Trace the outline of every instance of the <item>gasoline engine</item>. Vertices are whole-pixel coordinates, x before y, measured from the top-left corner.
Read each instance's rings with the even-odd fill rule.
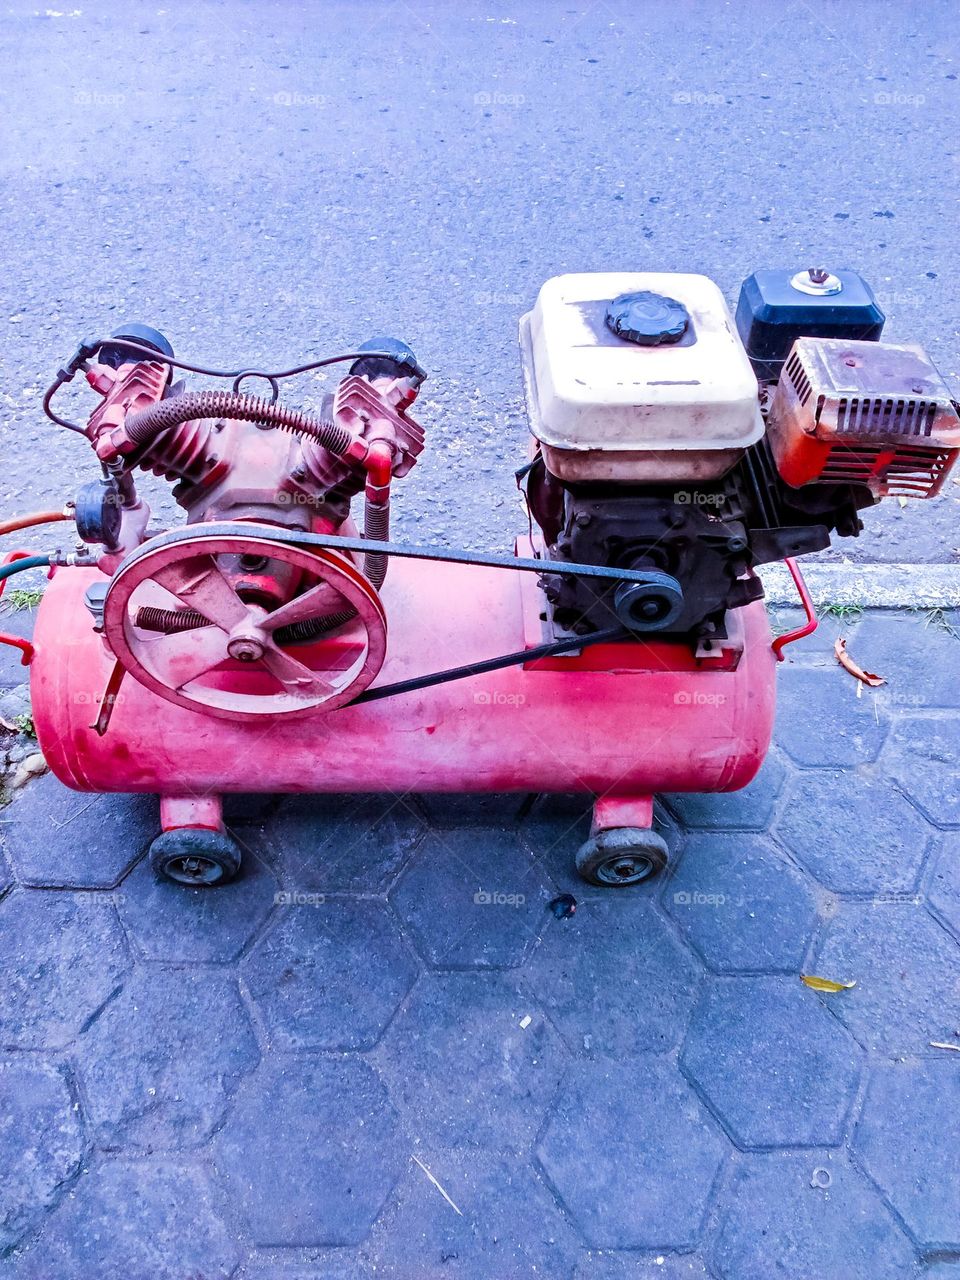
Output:
[[[529,462],[519,471],[530,527],[509,556],[394,543],[390,538],[391,490],[419,458],[426,437],[410,412],[426,374],[408,345],[378,337],[347,353],[280,371],[208,369],[179,360],[162,334],[138,324],[81,344],[47,391],[43,407],[55,423],[84,434],[101,468],[67,508],[79,535],[78,551],[8,555],[0,581],[28,565],[51,565],[33,642],[16,641],[30,666],[35,725],[45,757],[61,781],[78,790],[159,793],[162,830],[150,849],[156,873],[190,885],[221,884],[239,869],[239,848],[223,826],[221,796],[229,792],[583,791],[595,795],[593,833],[577,855],[577,868],[590,883],[623,886],[648,878],[666,865],[667,847],[651,825],[655,792],[735,790],[751,781],[769,748],[777,661],[787,643],[816,626],[795,558],[862,531],[861,512],[885,497],[927,498],[938,493],[960,449],[960,419],[945,383],[919,347],[880,342],[883,316],[869,288],[854,272],[758,271],[743,284],[735,324],[716,285],[701,275],[644,273],[566,275],[547,281],[521,327],[521,361],[532,436]],[[806,628],[772,641],[756,566],[786,559],[809,614]],[[281,382],[338,363],[349,370],[314,413],[281,402]],[[135,479],[139,470],[170,480],[187,521],[173,530],[154,529]],[[84,426],[53,411],[55,393],[81,371],[99,399]],[[192,390],[183,374],[229,381],[230,389]]]

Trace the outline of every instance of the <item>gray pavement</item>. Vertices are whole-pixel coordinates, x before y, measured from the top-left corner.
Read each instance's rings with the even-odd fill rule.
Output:
[[[857,559],[856,573],[819,581],[819,603],[849,610],[792,651],[782,671],[776,746],[755,784],[735,796],[661,797],[657,814],[672,860],[660,882],[626,892],[589,889],[570,870],[590,812],[584,797],[235,797],[227,815],[246,857],[241,878],[214,893],[158,884],[142,856],[158,821],[154,800],[74,795],[48,775],[30,780],[0,812],[0,1275],[18,1280],[503,1280],[539,1276],[559,1280],[949,1280],[960,1275],[960,1052],[960,1000],[960,647],[955,567],[957,486],[935,502],[868,513],[869,533],[818,560]],[[621,267],[705,271],[733,298],[754,267],[820,261],[860,268],[886,307],[891,339],[922,341],[958,390],[955,220],[957,48],[953,5],[881,7],[845,3],[657,4],[274,4],[249,2],[38,9],[13,2],[0,15],[1,167],[7,310],[0,314],[0,512],[56,503],[92,470],[83,444],[43,424],[38,394],[78,337],[135,317],[164,327],[181,354],[216,363],[281,363],[387,330],[409,339],[432,374],[419,404],[428,450],[398,493],[398,526],[404,537],[503,550],[521,523],[511,472],[526,456],[514,329],[542,281],[557,272]],[[0,648],[0,717],[26,728],[25,670]],[[890,682],[861,696],[831,654],[841,628],[858,660]],[[10,779],[35,748],[28,736],[0,731],[0,772]],[[857,984],[830,995],[803,986],[801,971]],[[0,629],[31,634],[30,610],[0,614]],[[577,913],[559,920],[548,905],[559,892],[577,896]],[[325,383],[304,380],[302,403],[316,404]],[[479,888],[514,900],[476,903]]]
[[[960,292],[956,229],[958,68],[955,6],[946,0],[902,7],[819,0],[551,3],[325,3],[317,6],[237,0],[222,3],[44,6],[13,0],[0,17],[0,102],[4,123],[0,208],[7,308],[0,316],[1,510],[59,501],[91,467],[84,444],[47,426],[37,396],[79,338],[135,317],[165,328],[179,353],[223,367],[329,353],[385,329],[411,341],[431,375],[420,404],[429,447],[395,504],[404,534],[485,548],[509,546],[519,519],[511,471],[526,458],[516,349],[516,322],[546,278],[564,271],[630,268],[706,272],[735,300],[740,281],[757,267],[823,262],[857,267],[872,284],[889,316],[888,336],[922,343],[960,392],[955,298]],[[938,501],[868,513],[869,535],[829,553],[838,558],[955,563],[958,487]],[[323,383],[306,380],[302,399],[315,404]]]
[[[672,850],[668,872],[656,883],[626,891],[590,889],[572,873],[573,854],[589,827],[586,797],[234,797],[227,814],[246,859],[239,880],[217,891],[158,884],[142,855],[158,823],[154,799],[76,796],[48,775],[28,783],[0,813],[0,1273],[18,1280],[340,1280],[382,1276],[402,1280],[629,1280],[707,1276],[717,1280],[917,1280],[960,1275],[960,848],[959,614],[880,610],[826,621],[781,670],[776,745],[754,784],[736,795],[661,797],[657,821]],[[888,675],[888,685],[863,693],[832,657],[841,628],[859,661]],[[857,985],[829,995],[807,988],[801,972]],[[559,919],[550,904],[562,892],[577,897],[576,913]]]

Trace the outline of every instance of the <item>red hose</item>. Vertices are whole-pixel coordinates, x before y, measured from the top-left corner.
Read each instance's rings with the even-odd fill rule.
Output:
[[[66,520],[73,517],[62,511],[39,511],[22,516],[0,521],[0,536],[14,532],[29,527]]]

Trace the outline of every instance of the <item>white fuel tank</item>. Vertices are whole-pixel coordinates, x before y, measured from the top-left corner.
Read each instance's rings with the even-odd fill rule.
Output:
[[[698,274],[646,273],[579,273],[553,277],[542,286],[533,310],[522,317],[520,328],[521,354],[527,409],[532,431],[541,444],[549,471],[571,482],[609,480],[635,484],[707,481],[721,477],[764,432],[755,377],[720,289],[708,278]],[[645,291],[682,304],[688,316],[682,334],[644,334],[645,346],[612,330],[605,318],[614,298]]]

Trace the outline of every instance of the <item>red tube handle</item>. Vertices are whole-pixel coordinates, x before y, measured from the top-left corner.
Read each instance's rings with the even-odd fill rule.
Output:
[[[796,586],[807,617],[807,622],[801,627],[777,637],[772,641],[772,648],[778,662],[784,660],[783,649],[788,645],[814,632],[819,625],[810,593],[796,560],[788,557],[785,562]]]
[[[5,644],[21,650],[21,665],[26,666],[31,663],[35,650],[31,642],[7,633],[0,632],[0,644]],[[21,550],[8,553],[0,563],[6,565],[21,559],[29,558],[33,553]],[[6,579],[0,579],[0,596],[2,596],[6,583]]]

